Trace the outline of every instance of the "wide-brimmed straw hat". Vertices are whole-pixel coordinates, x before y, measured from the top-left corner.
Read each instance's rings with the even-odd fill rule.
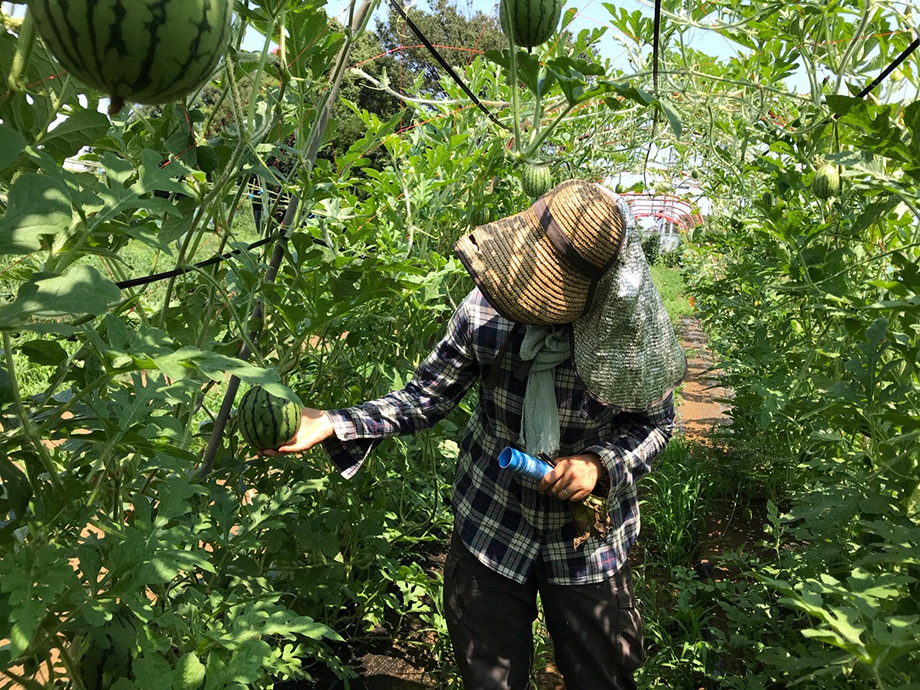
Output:
[[[488,301],[499,313],[516,323],[542,325],[569,324],[573,365],[586,390],[602,402],[627,410],[642,410],[666,398],[686,375],[686,359],[652,278],[632,213],[626,201],[600,184],[574,180],[562,183],[521,213],[479,227],[455,244],[455,251]]]
[[[598,185],[585,181],[571,180],[560,184],[522,212],[479,227],[456,242],[455,251],[486,298],[505,317],[518,323],[546,325],[570,323],[583,315],[598,282],[616,258],[623,239],[623,218],[615,203]]]

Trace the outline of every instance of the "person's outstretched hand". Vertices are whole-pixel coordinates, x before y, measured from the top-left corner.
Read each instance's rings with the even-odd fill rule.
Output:
[[[331,420],[324,411],[305,407],[301,412],[301,419],[297,434],[286,444],[281,446],[276,450],[266,449],[259,452],[264,455],[276,457],[284,454],[302,452],[307,450],[334,434],[334,430]]]
[[[600,478],[606,474],[606,469],[599,455],[594,452],[557,459],[554,469],[545,475],[538,486],[538,491],[551,493],[561,500],[576,502],[581,501],[591,494]]]

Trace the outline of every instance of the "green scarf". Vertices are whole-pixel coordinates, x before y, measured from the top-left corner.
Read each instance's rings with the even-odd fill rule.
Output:
[[[525,361],[533,360],[526,386],[519,443],[528,454],[536,456],[542,452],[553,458],[559,449],[560,435],[559,409],[555,393],[555,367],[570,357],[570,344],[567,329],[554,330],[547,326],[527,325],[519,356]]]

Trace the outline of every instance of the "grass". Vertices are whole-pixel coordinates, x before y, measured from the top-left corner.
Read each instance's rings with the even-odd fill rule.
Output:
[[[665,450],[655,459],[653,471],[642,481],[642,505],[643,527],[646,531],[646,565],[656,564],[668,571],[677,566],[692,566],[695,561],[705,509],[705,503],[709,487],[712,482],[700,458],[695,454],[692,446],[685,438],[678,436],[671,441]]]
[[[672,323],[677,323],[682,316],[692,316],[695,310],[689,298],[686,294],[686,285],[679,268],[672,268],[657,264],[650,267],[653,280],[661,296]]]
[[[119,250],[117,259],[106,258],[88,253],[79,260],[95,267],[113,280],[139,277],[160,271],[166,271],[175,267],[175,257],[159,252],[154,248],[138,240],[132,240]],[[17,377],[23,397],[27,397],[43,392],[55,368],[34,362],[19,350],[24,343],[42,339],[28,332],[13,335],[13,351]],[[24,276],[29,274],[42,259],[42,255],[38,252],[35,257],[0,256],[0,306],[4,306],[14,301]],[[244,203],[231,223],[235,239],[249,244],[260,238],[256,233],[251,209],[248,203]],[[215,254],[219,243],[216,233],[203,241],[197,255],[189,259],[189,263],[209,258]],[[165,289],[165,281],[139,289],[144,292],[146,300],[151,300],[160,291]],[[80,347],[80,343],[62,338],[55,338],[69,356]],[[6,370],[6,362],[0,350],[0,369]]]

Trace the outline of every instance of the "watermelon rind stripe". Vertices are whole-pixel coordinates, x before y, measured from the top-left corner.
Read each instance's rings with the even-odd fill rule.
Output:
[[[289,405],[285,407],[287,414],[286,422],[283,431],[283,435],[285,435],[284,443],[290,442],[298,430],[301,416],[301,412],[297,405]]]
[[[545,42],[551,37],[559,23],[564,0],[501,0],[500,7],[500,21],[503,32],[511,31],[515,44],[521,47],[532,48]]]
[[[300,417],[300,409],[297,404],[269,393],[259,386],[253,386],[243,397],[237,412],[239,430],[245,441],[257,449],[275,449],[291,440],[299,427]]]
[[[57,60],[78,80],[117,99],[153,104],[162,103],[185,96],[205,83],[212,75],[229,43],[234,0],[33,0],[30,4],[39,34]]]

